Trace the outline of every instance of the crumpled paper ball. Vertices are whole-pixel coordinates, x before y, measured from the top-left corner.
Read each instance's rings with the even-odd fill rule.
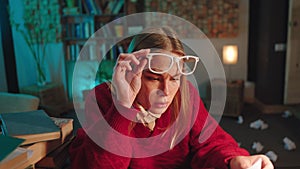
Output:
[[[250,128],[259,129],[263,130],[268,128],[268,124],[263,121],[264,120],[259,119],[251,123],[250,124]]]
[[[256,152],[257,153],[261,152],[263,150],[264,146],[259,142],[253,142],[252,146],[252,150],[253,148]]]
[[[238,116],[237,122],[238,124],[242,124],[244,122],[243,117],[244,116],[239,115],[241,116]]]
[[[283,140],[284,146],[285,149],[290,151],[296,149],[296,144],[291,140],[287,137],[286,136]]]
[[[278,156],[275,152],[271,151],[269,151],[265,154],[271,161],[276,162],[278,158]]]
[[[293,114],[288,110],[287,110],[283,112],[282,117],[284,118],[288,118],[292,116]]]

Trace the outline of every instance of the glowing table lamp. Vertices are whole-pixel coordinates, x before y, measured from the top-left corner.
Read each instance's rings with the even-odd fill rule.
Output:
[[[238,46],[236,45],[227,45],[223,46],[222,57],[223,55],[223,62],[225,65],[229,65],[228,79],[231,80],[230,76],[231,66],[232,65],[236,64],[238,60]]]

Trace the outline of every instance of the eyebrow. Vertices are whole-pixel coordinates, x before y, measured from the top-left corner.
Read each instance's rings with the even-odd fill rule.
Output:
[[[162,76],[162,74],[159,74],[151,72],[149,69],[144,70],[144,73],[149,74],[160,76]],[[181,75],[182,74],[178,73],[172,76],[168,73],[166,74],[168,74],[172,77],[181,76]]]

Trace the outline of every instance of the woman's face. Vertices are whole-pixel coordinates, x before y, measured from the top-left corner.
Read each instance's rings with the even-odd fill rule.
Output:
[[[162,74],[158,74],[154,73],[147,69],[146,68],[143,72],[142,79],[142,85],[136,99],[137,103],[141,105],[147,110],[155,114],[161,114],[166,111],[172,102],[180,86],[180,81],[181,75],[178,70],[177,65],[175,62],[168,72]],[[176,54],[168,52],[164,52],[164,53],[169,54],[173,56],[179,56]],[[160,64],[165,62],[161,60]],[[148,66],[147,64],[146,67]]]

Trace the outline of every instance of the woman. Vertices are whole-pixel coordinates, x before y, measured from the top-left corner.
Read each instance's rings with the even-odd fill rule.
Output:
[[[194,56],[186,56],[182,44],[177,38],[175,33],[168,27],[161,28],[149,28],[142,33],[134,37],[129,47],[129,53],[119,55],[114,71],[112,83],[105,83],[98,86],[91,92],[86,100],[86,122],[82,127],[86,130],[79,129],[76,138],[70,148],[72,168],[115,168],[119,169],[136,168],[156,169],[161,168],[194,168],[243,169],[252,166],[258,159],[262,158],[262,169],[272,169],[273,165],[267,157],[263,155],[250,156],[247,151],[239,147],[232,137],[219,127],[215,120],[211,118],[192,84],[185,77],[192,74],[197,66],[198,58]],[[114,130],[110,132],[110,126]],[[108,128],[105,124],[109,124]]]

